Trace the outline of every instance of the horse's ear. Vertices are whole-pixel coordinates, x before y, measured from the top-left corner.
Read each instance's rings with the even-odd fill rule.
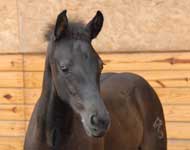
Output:
[[[55,40],[61,39],[60,38],[63,34],[64,36],[65,31],[66,32],[68,25],[68,20],[66,15],[67,11],[65,10],[61,12],[57,17],[56,23],[54,31]]]
[[[101,29],[103,25],[104,18],[102,12],[101,11],[97,11],[97,12],[95,16],[87,25],[87,27],[86,27],[90,34],[91,39],[95,38],[101,30]]]

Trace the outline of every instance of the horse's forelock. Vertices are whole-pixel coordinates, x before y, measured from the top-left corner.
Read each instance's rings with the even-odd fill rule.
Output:
[[[77,22],[71,22],[69,23],[70,33],[72,36],[73,32],[75,32],[79,31],[85,28],[85,26],[83,22],[81,21]],[[44,40],[46,41],[50,41],[51,39],[52,34],[55,28],[55,25],[53,24],[49,24],[47,27],[46,32],[44,34]]]

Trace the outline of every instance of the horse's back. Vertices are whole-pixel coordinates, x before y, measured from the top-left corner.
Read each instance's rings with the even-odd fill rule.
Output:
[[[105,145],[106,149],[116,149],[120,150],[125,149],[136,150],[141,148],[147,150],[153,149],[157,150],[166,150],[166,135],[165,122],[163,114],[162,106],[159,99],[154,91],[150,85],[141,77],[137,75],[130,73],[106,73],[101,75],[101,92],[105,103],[109,111],[112,118],[112,123],[111,128],[105,139]],[[150,145],[146,148],[145,145]],[[154,146],[156,145],[157,149]]]

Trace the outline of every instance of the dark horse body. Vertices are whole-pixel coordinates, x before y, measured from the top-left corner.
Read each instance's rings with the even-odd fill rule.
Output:
[[[87,70],[90,69],[98,70],[97,68],[102,65],[98,56],[95,51],[91,51],[94,57],[89,56],[90,60],[94,60],[94,64],[97,62],[95,66],[86,66],[86,76],[91,76],[91,78],[85,77],[81,82],[82,76],[81,74],[80,83],[84,87],[77,88],[75,81],[76,76],[69,80],[68,69],[64,64],[60,70],[64,72],[63,77],[67,78],[62,84],[59,76],[59,71],[56,67],[52,57],[53,56],[57,59],[62,56],[60,53],[57,55],[52,53],[52,47],[58,51],[55,47],[50,44],[47,53],[44,77],[42,94],[34,109],[28,129],[25,140],[24,150],[167,150],[167,141],[165,123],[162,107],[159,99],[149,84],[142,78],[134,74],[128,73],[105,73],[100,76],[101,70],[95,72]],[[96,37],[96,35],[100,30],[102,25],[101,22],[102,16],[100,12],[98,12],[94,19],[89,24],[90,27],[88,31],[93,32],[92,37]],[[64,32],[58,29],[59,23],[59,17],[56,25],[53,39],[60,38],[59,32]],[[82,66],[84,61],[78,52],[76,59],[80,58],[80,63],[75,63]],[[67,23],[66,12],[63,12],[61,18]],[[78,31],[76,39],[80,41],[82,37],[78,37]],[[77,75],[81,73],[81,70],[77,70]],[[76,89],[83,91],[78,94]],[[66,27],[62,21],[60,25]],[[79,52],[81,46],[76,48]],[[105,134],[110,125],[110,128],[106,135]],[[64,94],[63,91],[67,91],[69,92]],[[76,45],[72,45],[74,50]],[[65,95],[69,93],[72,96]],[[95,27],[92,23],[96,23]],[[93,84],[89,86],[87,83]],[[97,29],[99,24],[100,29]],[[110,117],[111,119],[111,127],[110,124]],[[65,86],[61,87],[63,83]],[[62,88],[61,93],[59,90]],[[84,81],[88,79],[88,82]],[[85,93],[85,96],[81,95]]]

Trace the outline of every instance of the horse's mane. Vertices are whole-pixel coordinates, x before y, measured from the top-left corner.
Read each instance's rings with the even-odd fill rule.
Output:
[[[69,34],[74,35],[76,33],[83,33],[84,31],[85,26],[83,22],[81,21],[77,22],[69,22],[68,26],[69,30]],[[51,37],[55,27],[55,24],[49,24],[47,27],[45,34],[44,32],[44,37],[45,41],[50,41],[51,39]]]

